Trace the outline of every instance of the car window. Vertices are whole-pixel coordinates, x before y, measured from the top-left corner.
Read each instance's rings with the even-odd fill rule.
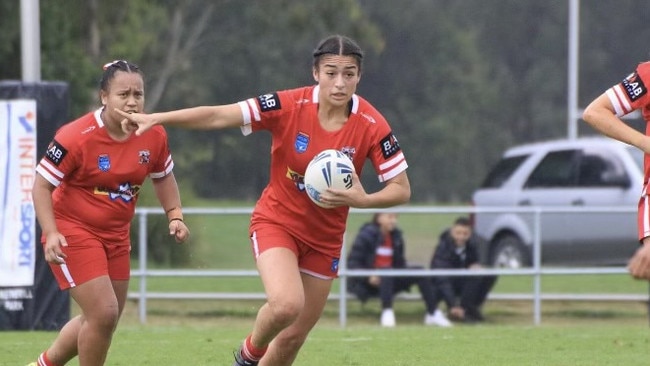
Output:
[[[614,174],[614,167],[606,161],[603,157],[596,155],[583,155],[580,160],[578,171],[578,185],[584,187],[591,187],[606,186],[605,175],[608,171]]]
[[[582,157],[580,157],[578,169],[578,185],[582,187],[596,187],[619,186],[627,184],[631,180],[626,172],[624,165],[619,156],[612,151],[607,149],[588,148],[583,151]]]
[[[530,175],[524,186],[525,188],[556,187],[567,187],[574,186],[576,181],[576,169],[574,169],[579,154],[578,150],[563,150],[548,153],[540,162]]]
[[[480,188],[498,188],[502,186],[519,166],[527,159],[529,155],[517,155],[519,156],[506,157],[499,161],[489,173],[482,184]]]

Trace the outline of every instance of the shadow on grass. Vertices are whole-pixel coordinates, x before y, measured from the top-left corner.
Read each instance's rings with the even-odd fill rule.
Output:
[[[226,319],[249,321],[254,319],[263,302],[259,300],[224,301],[204,300],[157,300],[147,302],[147,314],[151,320],[163,323],[183,319],[193,323],[203,324]],[[647,304],[630,302],[557,302],[550,301],[542,303],[542,324],[574,324],[588,322],[609,323],[636,323],[648,321]],[[482,308],[488,324],[501,325],[529,325],[533,323],[533,303],[525,301],[490,301]],[[363,305],[358,301],[348,301],[347,307],[347,324],[370,325],[378,325],[381,309],[379,301],[372,299]],[[422,324],[425,308],[423,301],[397,301],[393,306],[399,324]],[[326,305],[320,321],[334,325],[339,324],[339,301],[331,301]],[[137,303],[133,302],[126,307],[125,318],[137,321]],[[439,304],[443,311],[447,310],[445,304]]]

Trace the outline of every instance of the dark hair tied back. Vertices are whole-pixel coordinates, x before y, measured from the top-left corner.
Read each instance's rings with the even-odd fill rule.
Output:
[[[355,41],[345,36],[339,35],[334,35],[322,40],[313,52],[313,63],[314,67],[318,67],[320,59],[323,55],[329,54],[334,55],[353,56],[357,61],[360,71],[361,69],[363,56],[363,52]]]
[[[143,76],[143,74],[138,66],[135,64],[125,60],[114,60],[114,61],[104,64],[103,67],[104,72],[103,73],[100,82],[100,89],[105,91],[108,90],[108,85],[114,76],[117,71],[121,71],[131,73],[137,73]]]

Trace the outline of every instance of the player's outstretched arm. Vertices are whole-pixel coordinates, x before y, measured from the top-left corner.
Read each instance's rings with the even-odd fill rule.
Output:
[[[233,127],[239,127],[243,125],[243,116],[240,107],[236,104],[227,104],[229,105],[209,106],[203,106],[171,111],[150,114],[138,113],[128,113],[115,109],[126,119],[122,121],[122,127],[125,132],[131,132],[135,131],[136,135],[140,135],[152,127],[157,124],[193,129],[219,129]]]

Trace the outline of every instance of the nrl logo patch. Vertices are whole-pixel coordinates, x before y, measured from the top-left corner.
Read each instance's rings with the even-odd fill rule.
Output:
[[[111,166],[110,161],[108,154],[102,154],[98,156],[98,168],[100,171],[107,172],[109,171]]]
[[[303,153],[306,151],[309,144],[309,137],[308,135],[301,132],[299,132],[297,136],[294,144],[296,152],[299,153]]]

